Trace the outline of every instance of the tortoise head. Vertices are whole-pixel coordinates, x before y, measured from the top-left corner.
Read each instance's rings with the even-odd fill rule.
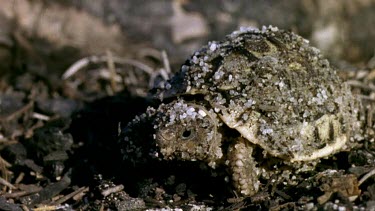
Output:
[[[216,116],[213,111],[208,111],[204,106],[193,103],[187,103],[181,99],[167,104],[162,104],[157,110],[157,114],[154,123],[156,129],[154,138],[164,158],[170,160],[174,159],[181,160],[194,161],[199,160],[204,161],[208,161],[209,164],[214,165],[216,161],[222,157],[221,142],[222,137],[217,131],[219,119]]]

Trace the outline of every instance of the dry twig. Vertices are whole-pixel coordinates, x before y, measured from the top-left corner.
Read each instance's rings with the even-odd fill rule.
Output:
[[[366,174],[359,180],[358,185],[359,186],[363,183],[368,179],[374,175],[375,175],[375,169],[374,167],[371,171]]]
[[[25,113],[30,110],[31,110],[34,104],[33,100],[32,102],[31,100],[30,102],[18,110],[16,111],[4,118],[0,118],[0,122],[3,121],[10,121],[20,116],[24,113]]]
[[[107,62],[108,60],[108,56],[89,56],[91,57],[86,57],[79,60],[69,67],[62,76],[62,79],[66,80],[75,74],[80,70],[87,66],[91,63],[98,63]],[[146,64],[136,60],[132,59],[115,57],[112,57],[114,63],[118,63],[118,64],[135,66],[149,75],[153,73],[154,69],[149,66]]]
[[[51,205],[56,205],[61,204],[77,195],[84,192],[88,191],[90,189],[87,187],[82,187],[78,189],[69,194],[68,194],[61,198],[51,203]]]
[[[101,194],[105,197],[111,194],[111,193],[115,193],[120,191],[124,189],[124,186],[122,185],[117,185],[117,186],[106,189],[101,192]]]
[[[17,188],[6,180],[1,177],[0,178],[0,184],[1,184],[11,189],[17,189]]]
[[[116,75],[115,64],[113,60],[113,56],[111,52],[108,49],[107,54],[107,58],[108,58],[107,62],[108,70],[110,77],[110,83],[112,91],[111,95],[113,95],[114,92],[116,92]]]

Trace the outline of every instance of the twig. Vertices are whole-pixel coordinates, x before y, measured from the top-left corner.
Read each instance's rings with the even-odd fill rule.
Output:
[[[107,58],[108,58],[107,62],[108,70],[110,77],[110,83],[112,91],[112,95],[115,91],[116,93],[116,75],[115,64],[113,60],[113,56],[111,52],[108,49],[107,52]]]
[[[0,184],[1,184],[11,189],[18,189],[16,187],[1,177],[0,178]]]
[[[368,107],[367,108],[367,116],[366,120],[367,118],[366,124],[368,125],[365,125],[369,128],[371,128],[373,124],[373,116],[375,109],[374,111],[375,107],[372,105]]]
[[[363,89],[371,91],[375,91],[375,86],[371,85],[367,85],[360,81],[354,80],[348,80],[346,83],[349,85],[353,87],[357,87]]]
[[[151,75],[154,70],[153,68],[141,62],[136,60],[123,58],[113,57],[114,62],[117,63],[122,64],[126,64],[134,66],[142,70],[148,74]]]
[[[95,56],[91,56],[93,57],[86,57],[81,59],[77,61],[66,70],[62,76],[62,79],[67,79],[76,73],[81,69],[86,66],[91,62],[95,62],[99,59]]]
[[[24,113],[33,107],[34,103],[35,102],[31,101],[30,102],[18,110],[14,112],[8,116],[4,118],[0,118],[0,121],[10,121],[16,117],[22,114],[23,113]]]
[[[34,130],[38,128],[40,128],[45,125],[44,124],[42,121],[39,121],[37,122],[29,128],[27,130],[24,134],[25,137],[27,138],[31,138],[33,135]]]
[[[106,62],[108,61],[108,56],[89,56],[91,57],[86,57],[79,60],[69,67],[62,76],[62,79],[67,79],[72,76],[80,70],[91,63],[95,63]],[[150,75],[151,75],[154,70],[149,66],[139,61],[131,59],[126,58],[112,57],[114,63],[130,65],[134,66],[145,72]]]
[[[292,197],[288,195],[284,192],[280,190],[276,189],[275,192],[276,193],[283,198],[287,200],[291,200],[292,198]]]
[[[358,186],[359,186],[363,183],[369,178],[374,175],[375,175],[375,168],[373,169],[362,177],[359,181]]]
[[[100,193],[105,197],[111,194],[111,193],[115,193],[120,191],[124,189],[124,186],[122,185],[119,185],[112,187],[104,190]]]
[[[152,48],[141,48],[137,53],[138,56],[141,57],[152,57],[158,60],[161,60],[162,58],[160,50]]]
[[[5,160],[0,156],[0,166],[3,165],[8,168],[12,166],[10,163]]]
[[[0,145],[5,146],[12,145],[18,143],[18,141],[16,140],[11,140],[7,138],[2,137],[0,140]]]
[[[35,112],[33,112],[32,115],[33,118],[41,120],[48,121],[50,120],[50,117],[46,115]]]
[[[15,184],[19,184],[23,179],[25,175],[24,171],[23,173],[22,171],[18,176],[15,181]]]
[[[28,195],[39,192],[42,188],[38,188],[33,190],[27,191],[19,191],[11,193],[3,194],[2,196],[6,198],[16,198]]]
[[[365,95],[359,95],[361,94],[357,95],[361,100],[365,100],[373,102],[375,102],[375,99],[369,96]]]
[[[62,209],[67,208],[68,205],[62,205],[56,206],[58,205],[51,205],[53,206],[49,206],[39,207],[32,210],[37,211],[50,211]]]
[[[157,200],[153,198],[148,197],[143,199],[145,202],[145,203],[150,205],[151,206],[158,206],[163,207],[166,205],[161,201]]]
[[[286,203],[279,205],[274,206],[269,208],[269,210],[285,210],[283,209],[291,210],[295,210],[291,208],[295,208],[296,207],[295,202],[286,202]]]
[[[171,69],[169,61],[167,54],[165,50],[163,50],[162,53],[162,57],[164,66],[166,71],[168,75],[171,73]],[[169,78],[163,78],[166,80]]]
[[[29,211],[30,210],[26,205],[22,205],[22,209],[25,211]]]
[[[89,188],[87,187],[82,187],[78,189],[69,194],[68,194],[61,198],[56,201],[52,202],[51,205],[56,205],[61,204],[77,195],[81,193],[89,190]]]
[[[18,44],[24,49],[25,49],[28,54],[36,61],[44,67],[45,67],[45,65],[44,61],[38,54],[31,43],[28,41],[20,30],[17,30],[12,33],[12,34],[17,43]]]

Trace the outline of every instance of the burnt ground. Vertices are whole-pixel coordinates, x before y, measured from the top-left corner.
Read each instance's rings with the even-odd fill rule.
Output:
[[[375,75],[373,14],[375,1],[360,0],[329,4],[324,1],[284,1],[284,3],[269,1],[247,3],[243,1],[220,2],[212,1],[152,1],[139,5],[137,1],[127,0],[68,1],[58,2],[18,0],[14,1],[0,0],[0,126],[0,210],[137,210],[166,208],[180,210],[356,210],[375,209],[375,183],[374,109]],[[339,74],[351,85],[353,92],[359,95],[363,101],[366,115],[365,126],[369,136],[355,150],[341,153],[321,161],[313,171],[301,174],[283,175],[262,183],[260,192],[253,197],[239,198],[231,189],[225,169],[212,170],[198,163],[171,162],[152,160],[134,163],[132,159],[123,160],[117,141],[121,130],[137,115],[142,114],[148,106],[156,106],[159,102],[148,97],[148,90],[169,77],[184,61],[190,53],[209,40],[220,39],[240,26],[251,25],[259,26],[270,24],[292,30],[310,39],[315,46],[319,46],[332,63],[339,67]],[[140,128],[140,143],[151,141],[152,127],[145,122]]]

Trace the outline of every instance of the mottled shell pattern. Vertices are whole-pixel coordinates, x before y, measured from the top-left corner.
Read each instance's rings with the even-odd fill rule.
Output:
[[[188,101],[201,102],[200,108],[190,109],[198,114],[194,117],[202,117],[199,112],[206,114],[206,123],[210,122],[211,126],[207,126],[205,130],[209,132],[221,121],[230,128],[237,130],[246,140],[264,149],[265,153],[291,162],[313,160],[330,155],[351,146],[353,133],[359,130],[358,112],[359,102],[351,93],[349,87],[341,81],[327,60],[323,58],[319,50],[310,46],[308,41],[291,32],[278,29],[270,26],[261,29],[249,28],[234,32],[221,42],[212,41],[193,54],[191,58],[182,66],[180,71],[172,78],[158,94],[160,98],[167,99],[172,97],[177,98],[180,104],[186,104],[185,109],[179,109],[180,114],[174,118],[168,117],[157,124],[161,127],[173,123],[185,122],[181,119],[189,108]],[[176,110],[174,105],[165,105],[164,115],[168,116],[171,112],[175,114]],[[213,150],[216,155],[220,154],[219,150]],[[164,137],[168,137],[165,131],[162,131]],[[221,146],[213,142],[216,148]]]

